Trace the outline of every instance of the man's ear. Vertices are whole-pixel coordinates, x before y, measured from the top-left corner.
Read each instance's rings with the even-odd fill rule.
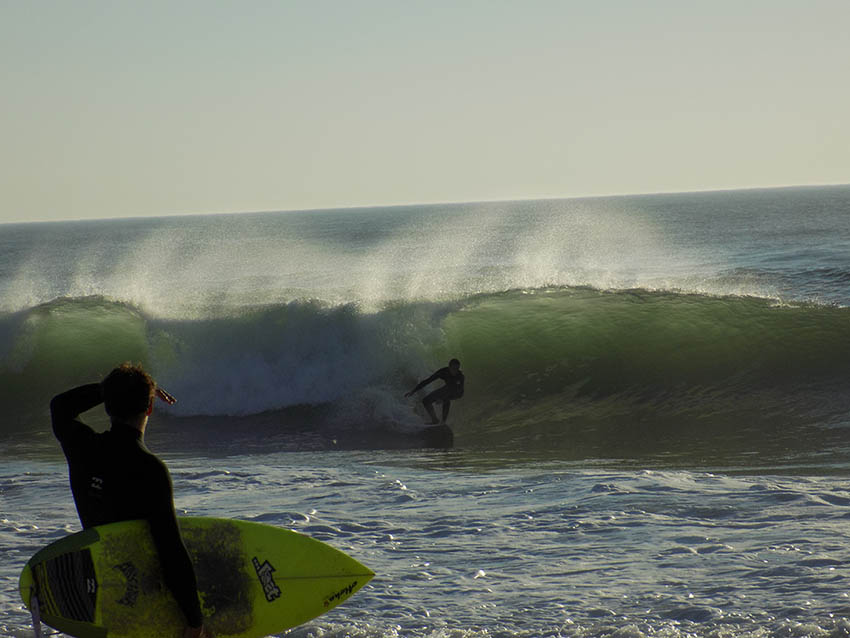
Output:
[[[154,399],[151,399],[145,413],[146,416],[150,416],[152,414],[153,410],[154,403]]]

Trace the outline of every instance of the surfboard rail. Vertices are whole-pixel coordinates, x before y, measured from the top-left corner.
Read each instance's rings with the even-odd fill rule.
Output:
[[[256,638],[297,626],[341,604],[368,583],[375,573],[340,550],[303,534],[257,522],[205,517],[180,517],[181,534],[194,564],[206,626],[218,638]],[[181,636],[186,621],[163,581],[160,567],[146,521],[126,521],[87,529],[54,542],[36,553],[22,570],[19,585],[22,600],[29,608],[33,594],[37,596],[43,623],[78,638]]]

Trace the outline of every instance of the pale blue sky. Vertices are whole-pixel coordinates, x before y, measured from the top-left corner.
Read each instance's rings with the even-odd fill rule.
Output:
[[[159,2],[0,0],[0,221],[201,213],[557,197],[850,182],[850,4],[849,0],[555,1]]]

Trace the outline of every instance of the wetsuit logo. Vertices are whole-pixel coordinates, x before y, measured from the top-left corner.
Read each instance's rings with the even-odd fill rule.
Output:
[[[252,560],[253,565],[260,581],[267,601],[272,602],[281,596],[281,591],[274,581],[272,574],[276,571],[272,565],[267,560],[261,565],[258,559],[255,556]]]

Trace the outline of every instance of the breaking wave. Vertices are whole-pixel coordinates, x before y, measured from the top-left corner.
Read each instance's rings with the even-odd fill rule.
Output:
[[[461,358],[467,377],[467,395],[452,408],[460,443],[505,447],[592,450],[595,454],[664,449],[698,441],[726,441],[744,436],[751,446],[805,438],[812,429],[826,432],[846,425],[850,376],[850,309],[816,304],[780,304],[769,299],[642,290],[607,291],[591,288],[559,287],[474,295],[452,302],[398,302],[376,310],[306,301],[245,308],[188,320],[149,316],[135,306],[99,297],[63,298],[0,317],[0,393],[8,411],[4,432],[28,430],[45,421],[49,398],[72,384],[98,380],[119,361],[141,361],[180,402],[167,412],[169,418],[240,418],[263,415],[262,423],[334,432],[380,424],[407,428],[422,421],[415,404],[402,396],[411,385],[454,356]]]

